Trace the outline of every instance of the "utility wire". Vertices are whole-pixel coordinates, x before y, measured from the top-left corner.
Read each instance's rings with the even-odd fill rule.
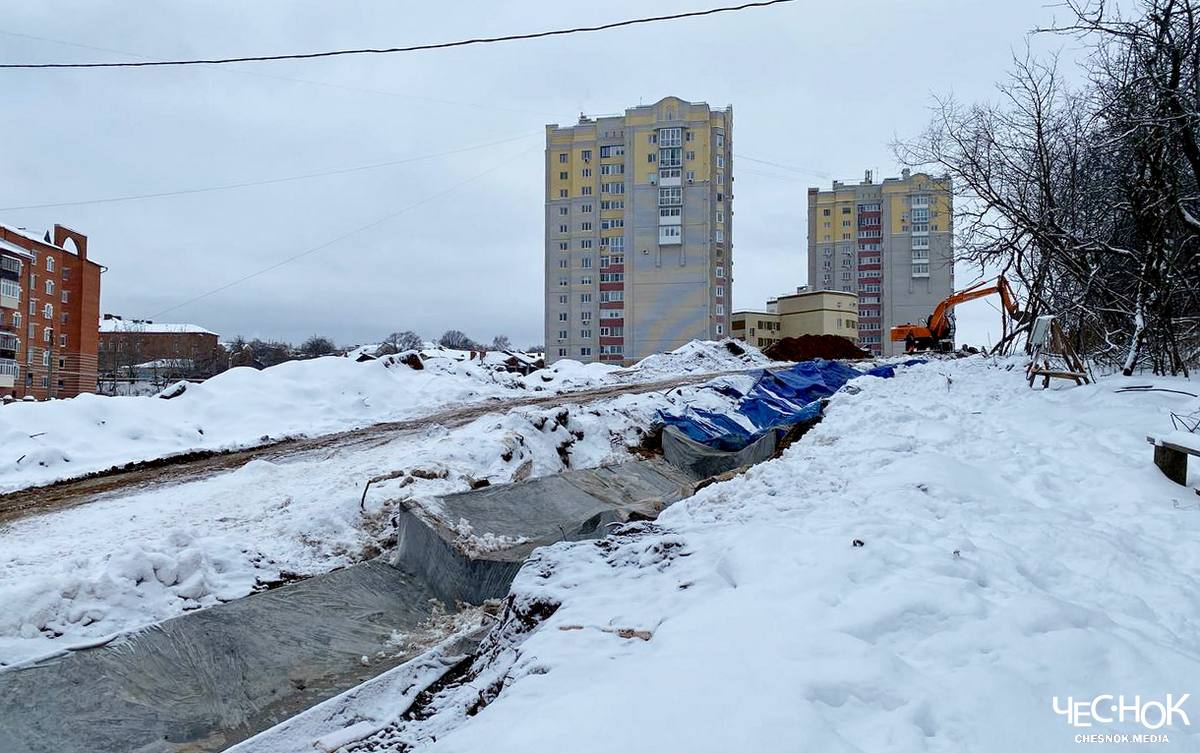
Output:
[[[364,171],[442,157],[499,145],[529,138],[536,133],[529,133],[516,137],[435,153],[390,161],[282,177],[196,188],[141,194],[72,201],[18,206],[0,207],[0,211],[11,211],[110,203],[211,192],[303,180],[313,178]]]
[[[826,172],[814,170],[802,167],[797,167],[760,159],[734,153],[735,159],[741,159],[757,163],[771,166],[799,173],[822,178],[829,178],[830,174]]]
[[[0,69],[65,69],[150,67],[221,64],[286,60],[300,60],[354,55],[403,53],[434,50],[604,31],[616,28],[734,12],[786,3],[795,0],[763,0],[738,5],[650,17],[644,17],[591,26],[491,37],[485,37],[438,43],[429,43],[400,47],[351,49],[304,53],[250,56],[225,58],[134,61],[128,62],[69,63],[14,63],[0,64]]]
[[[467,107],[495,111],[499,110],[517,113],[536,114],[542,117],[555,117],[527,108],[519,108],[493,103],[472,102],[446,99],[340,83],[295,77],[241,69],[220,68],[216,66],[208,66],[212,70],[222,73],[270,79],[363,93],[368,93],[445,105]],[[0,34],[18,38],[109,53],[147,60],[153,60],[150,56],[129,51],[91,45],[0,29]]]
[[[293,255],[259,270],[236,279],[160,311],[148,318],[158,319],[163,315],[203,299],[279,268],[329,247],[352,236],[376,227],[392,219],[449,194],[466,185],[496,171],[539,147],[535,147],[520,152],[505,160],[444,189],[366,224],[353,229],[313,247]]]

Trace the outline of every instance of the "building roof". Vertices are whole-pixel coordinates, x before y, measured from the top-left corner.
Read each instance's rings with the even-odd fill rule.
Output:
[[[9,253],[21,256],[27,259],[32,259],[33,255],[26,249],[0,238],[0,250]]]
[[[104,333],[117,333],[121,332],[159,334],[183,334],[187,333],[216,335],[217,334],[197,325],[182,323],[149,322],[134,320],[112,319],[102,319],[99,324],[99,332]]]
[[[51,242],[47,241],[44,237],[33,234],[28,229],[17,228],[7,224],[0,223],[0,227],[2,227],[9,232],[23,237],[42,245],[48,246],[62,250],[65,250]]]

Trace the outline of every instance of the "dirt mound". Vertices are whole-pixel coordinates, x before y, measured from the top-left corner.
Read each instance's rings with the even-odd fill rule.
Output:
[[[835,335],[803,335],[799,337],[785,337],[764,349],[763,353],[774,361],[800,361],[818,358],[829,359],[855,359],[870,358],[871,354],[859,348],[849,339]]]

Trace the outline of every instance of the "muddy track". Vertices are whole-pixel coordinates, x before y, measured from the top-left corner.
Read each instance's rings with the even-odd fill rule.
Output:
[[[562,394],[538,394],[510,399],[495,398],[479,403],[445,409],[415,419],[375,424],[357,429],[309,438],[286,438],[239,450],[191,452],[112,468],[80,477],[0,495],[0,526],[25,517],[94,501],[113,494],[137,492],[155,487],[197,480],[239,468],[252,460],[262,459],[280,462],[326,452],[375,447],[394,440],[397,436],[435,426],[457,427],[489,413],[523,407],[582,403],[620,394],[653,392],[706,381],[722,374],[750,372],[757,368],[729,372],[711,373],[647,382],[620,384]]]

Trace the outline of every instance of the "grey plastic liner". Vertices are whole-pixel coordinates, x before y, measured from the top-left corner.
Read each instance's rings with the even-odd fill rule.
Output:
[[[393,632],[417,627],[431,615],[433,595],[421,582],[377,559],[369,562],[163,622],[103,647],[77,651],[28,667],[0,672],[0,750],[4,753],[146,753],[218,751],[404,661],[391,640]]]
[[[505,595],[517,571],[534,548],[562,541],[602,537],[608,524],[640,518],[653,518],[668,505],[692,494],[699,477],[659,460],[637,460],[599,468],[578,470],[503,486],[490,487],[440,498],[443,512],[434,518],[425,510],[406,503],[397,517],[396,566],[428,581],[438,597],[475,604]]]
[[[688,472],[700,479],[715,476],[733,469],[755,464],[771,458],[777,447],[779,431],[769,430],[759,438],[739,451],[733,452],[716,449],[695,441],[673,426],[665,426],[662,435],[662,446],[665,459],[673,466]]]

